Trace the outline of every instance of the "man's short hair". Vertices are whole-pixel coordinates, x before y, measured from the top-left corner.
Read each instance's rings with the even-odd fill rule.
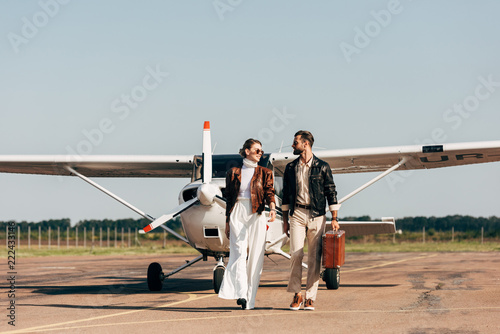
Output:
[[[299,130],[295,135],[296,136],[301,136],[301,139],[309,142],[311,149],[314,143],[314,138],[311,132],[303,130]]]

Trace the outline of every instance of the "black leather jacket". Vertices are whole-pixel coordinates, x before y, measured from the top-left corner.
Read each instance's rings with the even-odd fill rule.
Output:
[[[337,204],[337,194],[331,170],[329,164],[313,155],[312,165],[310,171],[311,172],[309,180],[309,193],[311,201],[311,210],[312,218],[326,214],[326,199],[330,205]],[[296,178],[300,157],[299,158],[291,162],[286,166],[283,179],[283,194],[282,205],[289,205],[289,209],[290,215],[293,215],[295,207],[297,195],[297,178]]]

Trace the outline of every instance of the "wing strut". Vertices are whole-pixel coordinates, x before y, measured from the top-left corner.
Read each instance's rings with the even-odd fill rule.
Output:
[[[93,186],[119,202],[137,213],[143,217],[153,222],[156,220],[153,217],[140,210],[131,204],[127,202],[118,196],[114,194],[85,176],[79,173],[69,166],[63,167],[70,172]],[[180,235],[176,232],[168,227],[164,225],[160,226],[181,240],[187,243],[189,243],[187,239]]]
[[[363,185],[344,197],[338,201],[339,205],[345,201],[363,190],[368,187],[382,178],[386,176],[407,162],[408,158],[407,157],[403,157],[403,159],[398,163],[379,175]]]
[[[188,262],[182,266],[165,275],[165,279],[166,278],[173,275],[174,274],[186,268],[203,259],[203,255],[201,255],[196,258]]]

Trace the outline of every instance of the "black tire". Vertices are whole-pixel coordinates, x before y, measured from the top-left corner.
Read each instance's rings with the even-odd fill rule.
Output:
[[[323,277],[324,280],[328,289],[338,289],[340,285],[340,269],[338,268],[326,268]]]
[[[160,264],[155,262],[156,263],[151,263],[148,268],[147,277],[147,281],[149,290],[152,291],[161,291],[162,287],[162,281],[161,276],[163,275],[162,268]]]
[[[213,277],[213,282],[214,292],[218,294],[221,286],[224,275],[225,269],[223,266],[219,266],[214,270]]]

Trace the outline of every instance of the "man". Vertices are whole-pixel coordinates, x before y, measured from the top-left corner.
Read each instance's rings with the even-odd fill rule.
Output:
[[[318,288],[321,265],[321,244],[326,222],[326,199],[329,205],[329,210],[332,214],[332,226],[334,230],[338,230],[337,211],[340,206],[337,202],[337,194],[330,167],[326,162],[319,159],[312,153],[314,138],[310,131],[300,131],[296,132],[292,147],[295,155],[299,155],[299,158],[287,164],[283,179],[283,198],[282,205],[284,228],[284,233],[290,233],[291,272],[287,291],[295,293],[293,300],[290,306],[290,310],[299,310],[305,299],[304,310],[313,310]],[[305,298],[301,296],[302,265],[304,241],[305,236],[308,241],[308,268]]]

